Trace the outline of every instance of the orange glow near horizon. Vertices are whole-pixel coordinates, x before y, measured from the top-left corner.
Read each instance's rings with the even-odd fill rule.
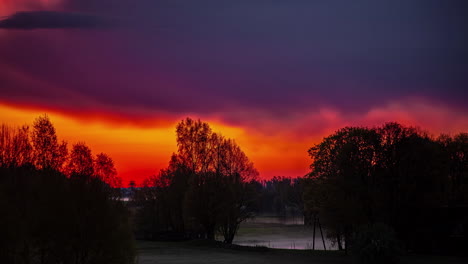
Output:
[[[117,126],[111,123],[94,120],[85,121],[55,112],[46,112],[57,130],[58,139],[68,141],[69,147],[78,142],[85,142],[92,150],[94,155],[103,152],[109,154],[113,159],[119,174],[127,184],[129,180],[134,180],[138,183],[145,177],[155,174],[158,170],[166,165],[172,152],[176,151],[175,133],[173,127],[153,128],[138,128],[130,126]],[[32,125],[34,119],[40,115],[45,113],[44,111],[18,108],[2,105],[0,105],[0,110],[2,122],[13,125]]]
[[[426,103],[414,101],[409,102],[390,103],[383,107],[372,109],[358,117],[346,117],[341,113],[332,109],[322,109],[314,113],[301,115],[294,120],[287,120],[272,122],[265,121],[255,127],[243,127],[226,124],[215,118],[202,118],[203,121],[208,122],[214,131],[235,140],[259,170],[261,179],[268,179],[274,176],[286,176],[295,177],[304,175],[309,171],[310,159],[307,154],[308,149],[339,128],[350,125],[377,126],[389,121],[396,121],[406,125],[415,125],[434,133],[449,133],[468,132],[468,119],[463,113]],[[168,164],[171,154],[177,150],[176,141],[175,126],[183,118],[171,117],[149,119],[134,120],[130,122],[115,116],[99,114],[86,118],[84,113],[61,112],[37,107],[27,107],[0,103],[0,122],[16,126],[32,124],[35,118],[47,112],[56,129],[59,139],[67,141],[70,147],[77,142],[84,142],[89,145],[95,155],[101,152],[107,153],[113,158],[119,174],[125,184],[132,180],[139,184],[148,176],[156,174]]]
[[[103,152],[109,154],[113,159],[119,174],[125,184],[134,179],[139,184],[147,177],[156,173],[161,169],[166,167],[172,153],[177,151],[175,127],[179,119],[173,120],[172,124],[159,127],[158,126],[150,127],[146,121],[145,126],[137,126],[126,123],[119,125],[112,119],[108,121],[99,119],[86,119],[50,110],[45,111],[37,108],[23,107],[0,104],[0,122],[16,126],[27,125],[31,126],[35,118],[45,113],[49,116],[56,129],[59,140],[68,141],[69,147],[78,142],[85,142],[92,150],[94,155]],[[289,147],[281,146],[283,142],[278,141],[265,143],[259,141],[259,137],[247,132],[243,128],[225,125],[217,121],[203,120],[209,123],[213,130],[227,137],[235,139],[261,172],[262,178],[269,178],[275,175],[287,175],[302,176],[307,170],[307,161],[306,148],[302,147],[302,151],[298,152],[294,151],[298,144],[293,144]],[[280,147],[281,155],[274,149]]]

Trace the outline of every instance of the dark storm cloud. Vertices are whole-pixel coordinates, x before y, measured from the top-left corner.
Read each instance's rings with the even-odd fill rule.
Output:
[[[236,121],[236,111],[261,109],[277,118],[288,119],[293,113],[318,109],[327,106],[351,113],[360,113],[390,101],[414,96],[442,102],[467,111],[468,63],[467,39],[468,1],[438,1],[426,0],[404,1],[362,1],[220,0],[212,1],[144,0],[138,1],[116,0],[69,0],[65,6],[66,11],[72,13],[95,14],[99,17],[117,17],[128,24],[112,32],[85,31],[36,34],[9,33],[7,42],[0,43],[0,56],[3,62],[25,75],[42,81],[58,89],[67,89],[105,105],[121,109],[139,108],[174,113],[221,113]],[[32,87],[23,87],[10,79],[7,93],[0,93],[0,98],[7,96],[19,98]],[[45,92],[28,98],[39,103],[53,104]],[[75,102],[73,97],[64,97],[74,105],[88,106],[86,101]]]
[[[24,30],[43,29],[77,28],[90,29],[105,27],[110,27],[112,23],[102,18],[91,15],[78,13],[72,13],[49,11],[25,11],[21,12],[18,12],[7,18],[0,21],[0,29],[20,29]]]

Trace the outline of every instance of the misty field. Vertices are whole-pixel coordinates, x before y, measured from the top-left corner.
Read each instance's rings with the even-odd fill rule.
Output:
[[[138,241],[138,264],[165,263],[234,263],[244,264],[251,263],[325,263],[355,263],[353,258],[336,250],[317,250],[313,251],[304,246],[304,242],[311,243],[313,228],[298,224],[295,220],[278,221],[278,218],[270,218],[260,217],[242,224],[234,241],[236,245],[228,246],[220,242],[198,241],[176,242],[160,242]],[[412,255],[403,257],[401,263],[430,263],[447,263],[451,264],[466,263],[466,259],[460,259],[455,257],[423,256]],[[316,249],[323,249],[319,230],[316,229]],[[331,241],[326,240],[327,249],[331,246]],[[295,249],[290,249],[295,246]]]
[[[270,248],[285,249],[313,249],[313,227],[303,225],[303,221],[302,218],[294,218],[290,217],[286,218],[274,217],[256,217],[241,224],[240,228],[233,242],[235,244],[246,246],[262,246]],[[315,249],[320,250],[324,250],[322,238],[318,227],[316,228],[315,243]],[[327,249],[337,250],[337,246],[332,243],[326,236],[325,230],[323,230],[325,244]]]
[[[310,250],[313,236],[313,231],[311,227],[301,225],[297,219],[283,219],[275,217],[258,217],[242,224],[234,241],[238,245],[227,246],[220,242],[198,241],[176,242],[158,242],[138,241],[138,264],[165,263],[237,263],[241,264],[254,263],[327,263],[355,263],[353,258],[335,249],[330,240],[325,240],[327,249],[332,248],[336,250],[324,250],[318,227],[316,231],[316,251]],[[426,256],[411,255],[402,257],[402,263],[430,263],[447,263],[451,264],[466,263],[466,258],[465,260],[454,257]]]
[[[315,251],[270,249],[259,247],[241,247],[237,246],[229,247],[225,247],[221,244],[201,241],[194,241],[190,242],[138,242],[138,264],[163,263],[239,263],[245,264],[248,263],[311,263],[312,260],[315,263],[350,263],[350,259],[337,252],[329,252]]]
[[[345,256],[342,252],[334,251],[290,250],[284,249],[269,249],[261,247],[241,247],[239,246],[227,247],[219,243],[203,241],[175,242],[159,242],[137,241],[138,253],[138,264],[169,263],[177,264],[182,263],[194,264],[203,263],[209,264],[214,263],[228,263],[237,264],[260,263],[312,263],[321,264],[355,263],[353,257]],[[402,257],[401,264],[451,264],[466,263],[466,259],[454,257],[410,255]]]

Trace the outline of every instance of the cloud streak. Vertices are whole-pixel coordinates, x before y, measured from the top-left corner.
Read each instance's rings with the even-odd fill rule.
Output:
[[[23,30],[46,29],[88,29],[105,28],[113,26],[115,24],[109,20],[103,19],[103,18],[87,14],[66,12],[46,11],[21,11],[23,12],[18,12],[5,19],[0,21],[0,29],[18,29]]]

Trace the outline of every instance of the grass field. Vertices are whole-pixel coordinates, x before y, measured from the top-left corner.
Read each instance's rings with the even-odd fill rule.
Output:
[[[254,221],[243,223],[233,243],[250,246],[226,245],[221,242],[211,242],[202,240],[181,242],[158,242],[138,241],[138,264],[165,263],[185,263],[189,264],[202,263],[228,263],[237,264],[260,263],[309,263],[324,264],[355,263],[354,259],[336,250],[325,251],[321,250],[298,250],[303,242],[310,243],[313,236],[312,229],[303,225],[280,223],[259,218]],[[454,257],[426,256],[411,255],[402,257],[401,264],[449,264],[468,263],[468,259],[461,259]],[[316,249],[323,249],[321,238],[317,229],[316,240]],[[290,249],[294,242],[297,249]],[[331,245],[328,240],[327,249]]]
[[[242,224],[234,240],[235,244],[250,246],[265,246],[271,248],[294,249],[312,249],[313,241],[313,229],[309,226],[289,224],[271,223],[246,222]],[[324,249],[319,229],[316,229],[315,245],[315,249],[321,250]],[[332,245],[331,241],[325,238],[326,249],[337,249],[336,245]]]
[[[241,264],[254,263],[345,263],[351,263],[350,259],[337,252],[330,251],[326,252],[320,251],[293,250],[275,249],[269,249],[261,247],[244,247],[240,246],[226,247],[221,243],[213,243],[202,241],[180,242],[140,242],[138,244],[138,250],[139,254],[138,259],[138,264],[163,263],[204,263],[208,264],[213,263],[237,263]]]
[[[269,249],[262,247],[226,246],[221,243],[202,241],[174,242],[156,242],[138,241],[138,264],[169,263],[177,264],[188,263],[186,264],[204,263],[208,264],[215,263],[247,264],[252,263],[310,263],[322,264],[354,263],[353,258],[348,256],[344,256],[342,252],[334,251],[289,250],[285,249]],[[414,255],[410,256],[403,256],[400,264],[455,264],[468,263],[467,259],[462,259],[454,257],[430,256],[425,256]]]

